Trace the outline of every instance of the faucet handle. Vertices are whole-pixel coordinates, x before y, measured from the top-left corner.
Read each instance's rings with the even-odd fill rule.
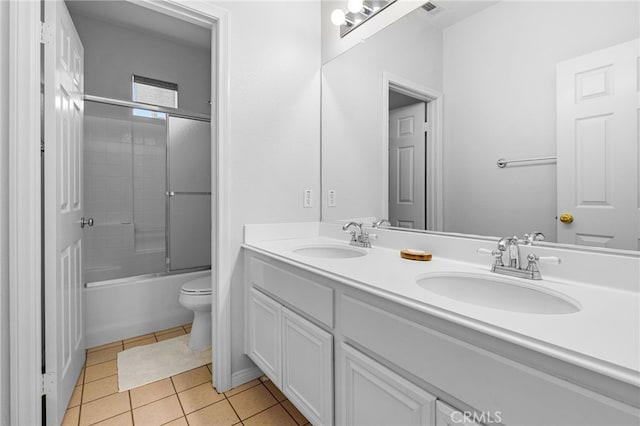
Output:
[[[484,248],[479,248],[475,251],[479,254],[482,255],[490,255],[495,256],[495,254],[496,250],[491,250]]]
[[[494,257],[494,266],[504,266],[503,262],[502,251],[501,249],[497,249],[491,250],[483,248],[479,248],[475,251],[479,254],[484,255],[490,255]]]
[[[536,260],[543,263],[557,264],[561,264],[561,258],[554,256],[543,256],[537,257],[536,255]]]
[[[535,265],[537,261],[538,262],[554,264],[561,264],[561,258],[554,256],[538,256],[532,253],[527,254],[527,259],[529,264],[528,269]]]

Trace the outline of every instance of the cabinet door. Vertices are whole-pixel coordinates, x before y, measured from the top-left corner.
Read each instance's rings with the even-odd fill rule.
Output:
[[[333,396],[332,335],[287,309],[283,307],[283,349],[282,372],[283,392],[313,425],[328,425],[333,424]]]
[[[249,294],[248,313],[248,324],[247,331],[248,335],[246,353],[264,373],[273,381],[276,386],[280,387],[281,383],[281,348],[282,344],[281,331],[281,305],[253,288],[251,288]]]
[[[435,404],[436,398],[384,366],[349,346],[343,343],[342,347],[343,385],[344,404],[341,415],[341,424],[350,425],[435,425]]]
[[[457,410],[440,401],[436,401],[436,426],[481,426],[480,423],[474,422],[468,414],[466,418],[464,413]],[[496,418],[496,422],[500,422],[500,420]]]

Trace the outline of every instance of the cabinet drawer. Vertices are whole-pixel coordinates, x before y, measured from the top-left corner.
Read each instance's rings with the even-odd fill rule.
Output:
[[[289,304],[294,308],[308,315],[329,327],[333,328],[333,290],[295,274],[252,257],[249,266],[249,280],[252,284],[265,290]]]
[[[343,332],[345,336],[407,371],[482,412],[499,413],[504,424],[521,425],[588,425],[637,424],[638,420],[636,409],[578,386],[441,333],[348,296],[343,296],[341,303],[341,317],[344,321]]]

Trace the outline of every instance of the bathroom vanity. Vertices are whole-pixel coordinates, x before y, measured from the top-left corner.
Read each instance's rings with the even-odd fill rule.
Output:
[[[500,277],[490,272],[490,259],[476,255],[476,248],[494,249],[495,241],[379,229],[372,248],[353,248],[337,223],[249,225],[245,228],[245,352],[314,425],[409,424],[423,425],[486,424],[528,425],[637,425],[640,421],[640,300],[637,288],[640,259],[540,246],[527,246],[525,253],[562,257],[562,265],[541,265],[542,281]],[[434,254],[431,262],[410,261],[399,257],[400,248],[427,248]],[[499,283],[496,288],[488,284],[475,301],[465,285],[476,280]],[[461,286],[458,295],[437,290],[442,286]],[[519,290],[505,296],[514,285]],[[496,297],[481,298],[486,292]]]

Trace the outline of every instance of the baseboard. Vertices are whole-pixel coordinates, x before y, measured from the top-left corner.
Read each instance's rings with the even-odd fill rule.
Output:
[[[264,374],[259,368],[254,366],[255,367],[250,367],[236,372],[232,374],[231,383],[232,389],[238,386],[260,377]]]

